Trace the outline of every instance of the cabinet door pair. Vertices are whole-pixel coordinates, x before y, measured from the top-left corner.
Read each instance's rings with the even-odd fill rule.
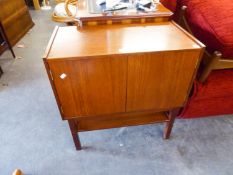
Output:
[[[64,118],[67,119],[80,116],[80,117],[89,116],[113,114],[117,113],[132,112],[151,110],[164,110],[182,106],[188,93],[199,55],[199,51],[183,51],[181,52],[162,52],[126,55],[104,56],[87,59],[64,59],[48,60],[49,66],[53,75],[53,79],[63,113]]]

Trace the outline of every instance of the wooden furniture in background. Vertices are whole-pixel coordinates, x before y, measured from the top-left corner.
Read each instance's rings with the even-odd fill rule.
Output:
[[[16,44],[27,32],[34,24],[32,21],[32,20],[27,7],[24,0],[1,0],[0,3],[1,10],[0,13],[0,20],[7,36],[11,45],[12,46]]]
[[[5,51],[7,47],[4,39],[1,33],[0,35],[0,54],[4,52]]]
[[[1,53],[7,49],[9,49],[13,57],[15,58],[15,54],[11,45],[5,31],[1,22],[0,20],[0,56],[1,54]]]
[[[7,49],[9,49],[12,54],[12,55],[15,59],[15,54],[10,44],[5,32],[3,27],[0,21],[0,55]],[[0,67],[0,77],[2,76],[3,72],[2,67],[1,69],[1,64]]]
[[[173,13],[162,5],[161,3],[156,4],[157,9],[155,12],[147,13],[136,11],[136,9],[123,10],[112,12],[111,15],[108,13],[90,13],[89,9],[87,8],[96,5],[96,2],[92,0],[80,0],[75,2],[75,0],[67,0],[64,6],[65,6],[66,12],[67,12],[67,16],[58,16],[54,13],[53,12],[52,19],[57,22],[61,22],[65,23],[70,22],[81,22],[81,25],[86,26],[86,25],[91,26],[99,25],[102,24],[106,25],[107,23],[108,25],[115,24],[122,24],[137,23],[160,22],[164,22],[169,20]],[[73,15],[72,14],[69,10],[68,5],[72,5],[76,4],[78,9],[77,14]]]
[[[89,131],[93,130],[161,122],[165,122],[164,139],[169,138],[174,121],[179,110],[185,103],[190,90],[204,49],[202,44],[175,24],[170,22],[155,24],[130,25],[92,26],[80,28],[74,27],[56,27],[49,43],[44,58],[44,62],[57,102],[63,120],[68,120],[75,145],[77,150],[81,149],[81,145],[77,133],[83,131]],[[168,111],[168,115],[164,114]]]

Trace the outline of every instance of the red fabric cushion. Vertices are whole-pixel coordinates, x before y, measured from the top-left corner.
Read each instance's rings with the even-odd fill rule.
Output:
[[[228,69],[230,70],[220,70],[212,71],[205,84],[200,84],[202,83],[195,82],[194,91],[192,96],[189,100],[186,107],[185,108],[180,116],[180,118],[194,118],[206,116],[216,115],[229,114],[233,114],[233,69]]]
[[[178,118],[188,119],[197,118],[214,116],[219,115],[233,114],[233,96],[228,96],[227,98],[225,97],[211,98],[198,100],[198,99],[193,100],[189,101],[186,108],[184,109],[182,113]]]
[[[184,5],[188,7],[186,15],[189,23],[194,34],[197,38],[207,45],[207,49],[212,52],[216,50],[221,51],[224,57],[233,57],[233,4],[232,0],[179,0],[179,6]]]
[[[225,57],[233,57],[233,4],[232,0],[177,0],[177,10],[181,8],[182,5],[186,5],[188,9],[186,14],[190,25],[195,36],[207,45],[208,50],[212,52],[216,50],[221,51]],[[233,68],[228,70],[223,70],[213,71],[208,78],[205,84],[195,82],[194,91],[192,96],[189,100],[186,106],[182,112],[179,118],[194,118],[210,116],[217,115],[229,114],[233,114]],[[171,1],[169,0],[160,0],[164,5],[169,8]],[[177,16],[177,12],[176,10],[175,16]]]
[[[176,0],[160,0],[161,3],[167,8],[173,12],[175,12],[176,8]]]

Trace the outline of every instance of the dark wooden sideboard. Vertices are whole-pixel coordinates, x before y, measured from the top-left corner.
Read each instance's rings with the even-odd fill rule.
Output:
[[[0,20],[0,55],[7,49],[9,49],[12,54],[12,56],[15,58],[16,57],[12,47],[10,43],[9,42],[8,37],[7,37],[4,29]],[[2,76],[3,72],[1,65],[0,66],[0,77]]]
[[[27,32],[34,24],[29,13],[28,7],[26,5],[24,0],[0,0],[0,20],[2,24],[10,43],[12,46],[16,44]],[[0,49],[1,51],[1,47]]]
[[[9,49],[11,51],[12,55],[14,58],[16,57],[11,45],[8,38],[6,34],[6,31],[5,31],[1,22],[0,20],[0,56],[1,54],[5,49]]]
[[[5,49],[6,45],[5,47],[5,42],[2,35],[0,33],[0,56],[1,54]],[[2,76],[3,72],[2,67],[1,69],[1,64],[0,67],[0,78]]]
[[[4,41],[3,36],[0,32],[0,53],[2,53],[6,48],[5,43],[5,39]]]
[[[0,31],[0,56],[2,52],[3,54],[3,52],[7,47],[5,43],[5,40],[2,34],[1,33]],[[1,64],[0,67],[0,78],[2,76],[3,72],[2,67],[1,69]],[[1,30],[1,29],[0,28],[0,30]]]
[[[45,66],[54,92],[61,115],[63,120],[68,120],[76,148],[81,150],[81,145],[77,133],[83,131],[89,131],[93,130],[135,125],[147,124],[159,122],[165,122],[164,139],[169,138],[174,121],[179,109],[184,106],[193,82],[194,77],[204,49],[204,45],[199,42],[180,28],[174,22],[163,22],[165,23],[133,25],[115,25],[78,28],[76,27],[57,27],[54,31],[53,35],[49,43],[44,59]]]

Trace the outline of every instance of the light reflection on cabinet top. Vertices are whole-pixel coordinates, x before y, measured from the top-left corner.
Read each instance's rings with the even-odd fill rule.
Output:
[[[195,49],[199,49],[205,47],[205,46],[182,29],[173,22],[168,22],[164,23],[153,24],[131,25],[110,25],[93,27],[85,27],[82,29],[78,29],[74,26],[68,27],[56,27],[48,45],[44,58],[50,59],[63,58],[75,58],[105,55],[126,54],[153,52],[183,50]]]

